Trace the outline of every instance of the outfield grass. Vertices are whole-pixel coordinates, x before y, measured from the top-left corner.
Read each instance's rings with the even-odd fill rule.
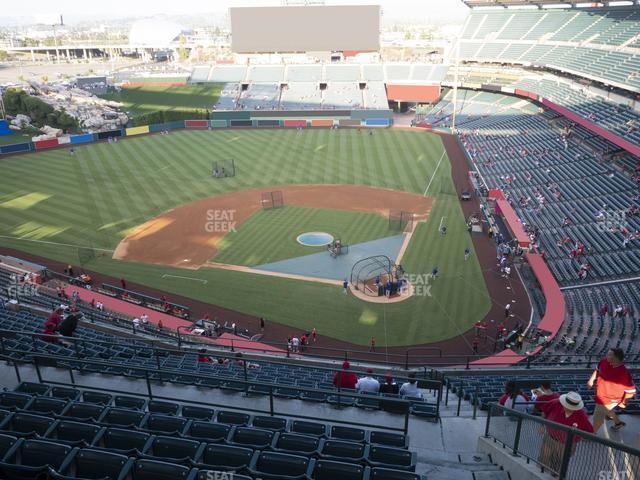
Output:
[[[388,220],[379,215],[326,209],[315,209],[289,205],[275,210],[260,210],[236,228],[236,231],[226,235],[218,244],[219,252],[214,258],[215,262],[249,266],[253,266],[320,252],[327,247],[310,247],[299,244],[296,239],[299,234],[310,231],[319,231],[326,232],[342,240],[344,244],[354,244],[391,236],[388,227]]]
[[[210,110],[217,101],[224,84],[208,84],[206,85],[191,85],[180,87],[163,87],[145,86],[123,89],[118,93],[110,93],[100,96],[103,98],[123,103],[124,109],[132,115],[138,115],[162,110],[189,111],[196,109]]]
[[[109,252],[99,253],[86,267],[103,273],[274,320],[292,326],[292,334],[300,328],[317,328],[319,333],[366,345],[374,335],[383,346],[386,333],[389,346],[419,344],[450,338],[466,330],[489,310],[490,302],[476,258],[464,262],[463,251],[471,242],[450,175],[450,166],[439,137],[428,133],[388,129],[378,131],[372,136],[359,134],[356,130],[251,130],[183,131],[164,136],[148,136],[129,139],[113,144],[104,143],[80,146],[73,157],[63,148],[2,159],[3,180],[0,184],[0,244],[72,264],[78,264],[78,244],[112,251],[132,228],[170,208],[219,193],[280,184],[331,183],[379,186],[423,194],[427,186],[436,200],[428,221],[418,226],[402,264],[410,274],[425,275],[437,264],[442,275],[431,285],[430,296],[415,297],[395,305],[368,304],[342,294],[339,287],[236,272],[202,268],[197,271],[111,260]],[[238,175],[223,182],[210,178],[211,160],[235,158]],[[209,280],[207,284],[162,276],[166,273]],[[448,226],[446,238],[438,234],[441,220]]]

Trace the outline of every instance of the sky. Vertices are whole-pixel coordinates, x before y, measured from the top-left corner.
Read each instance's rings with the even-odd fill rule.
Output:
[[[120,0],[98,1],[76,0],[31,0],[27,1],[9,0],[0,0],[4,4],[11,4],[9,9],[0,7],[0,24],[3,17],[22,17],[48,24],[61,14],[71,22],[85,18],[92,19],[103,17],[152,16],[158,14],[180,15],[225,13],[230,6],[275,6],[284,4],[284,0]],[[460,0],[325,0],[326,5],[355,4],[378,4],[382,6],[384,18],[398,20],[429,21],[435,23],[450,21],[462,21],[468,10]]]

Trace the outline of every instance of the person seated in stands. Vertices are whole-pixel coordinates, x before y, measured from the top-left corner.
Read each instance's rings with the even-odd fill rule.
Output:
[[[385,377],[385,383],[380,386],[379,393],[394,394],[399,394],[399,385],[395,382],[391,373],[387,373]]]
[[[198,350],[198,355],[197,359],[198,363],[211,363],[214,361],[206,354],[206,350],[207,349],[203,348]]]
[[[246,368],[260,368],[259,364],[249,362],[244,360],[241,352],[239,352],[235,354],[235,358],[234,362],[236,366],[244,367],[246,363]]]
[[[52,311],[47,320],[44,324],[44,335],[57,335],[59,326],[62,320],[61,315],[63,311],[61,308],[57,308]],[[43,338],[43,340],[50,343],[58,343],[58,339],[54,337],[51,336]]]
[[[559,398],[560,394],[553,391],[551,381],[545,380],[540,383],[540,386],[532,390],[532,395],[531,400],[535,402],[533,409],[535,413],[543,414],[544,406],[547,402]]]
[[[336,387],[355,390],[358,379],[357,375],[349,370],[350,368],[350,363],[345,360],[342,365],[342,370],[334,373],[333,383]]]
[[[499,400],[499,404],[508,407],[526,413],[527,407],[526,402],[529,402],[529,397],[518,388],[516,386],[515,382],[510,380],[506,382],[505,389],[505,393],[501,396]]]
[[[422,398],[422,393],[419,389],[417,385],[416,375],[415,372],[411,372],[408,377],[409,381],[405,383],[400,387],[399,392],[400,395],[415,398]]]
[[[68,314],[65,318],[59,325],[58,332],[64,337],[73,337],[78,325],[81,315],[83,314],[79,313],[77,314]]]
[[[356,390],[360,393],[378,393],[380,389],[380,384],[372,375],[374,371],[370,368],[366,370],[366,375],[358,380],[356,384]]]

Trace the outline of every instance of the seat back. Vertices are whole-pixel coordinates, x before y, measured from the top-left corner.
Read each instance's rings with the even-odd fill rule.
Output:
[[[7,392],[2,392],[0,395],[0,407],[11,409],[13,410],[18,409],[23,409],[31,402],[33,398],[31,395],[23,393]]]
[[[422,476],[418,474],[412,472],[376,467],[371,470],[370,478],[378,480],[422,480]]]
[[[24,436],[24,435],[35,434],[43,436],[56,421],[52,418],[25,413],[16,413],[11,419],[8,424],[4,426],[5,429],[9,429],[16,434]]]
[[[72,402],[64,412],[64,417],[69,418],[73,418],[82,421],[97,421],[104,411],[104,407],[100,405],[82,403],[80,402]]]
[[[287,426],[287,420],[283,418],[274,417],[268,416],[257,416],[253,418],[252,424],[254,427],[271,430],[278,431],[285,431]]]
[[[60,421],[54,428],[48,432],[46,438],[70,444],[83,444],[90,445],[94,440],[101,429],[100,426],[92,424],[69,421]]]
[[[16,387],[14,391],[17,392],[36,395],[45,395],[48,391],[50,389],[50,385],[38,383],[30,382],[22,382]]]
[[[142,412],[128,409],[108,407],[106,411],[101,418],[100,421],[105,424],[133,427],[139,427],[145,418],[146,415]]]
[[[139,452],[144,453],[145,446],[151,437],[151,435],[147,433],[108,427],[102,439],[104,447],[121,452],[131,452],[135,450]]]
[[[357,428],[338,426],[331,426],[331,437],[337,439],[353,441],[360,442],[364,442],[366,439],[366,434],[365,430]]]
[[[128,457],[124,455],[103,451],[87,449],[83,449],[78,452],[74,459],[73,465],[75,471],[73,476],[85,479],[103,479],[106,477],[113,480],[117,480],[123,472],[123,470],[128,461]]]
[[[251,469],[255,471],[258,475],[262,474],[283,476],[286,477],[296,477],[303,476],[308,474],[313,462],[310,458],[302,456],[288,454],[269,452],[263,452],[254,458]]]
[[[56,415],[61,413],[67,405],[69,403],[65,400],[45,397],[35,397],[31,403],[27,406],[26,410],[41,413]]]
[[[85,391],[82,394],[82,400],[87,403],[90,403],[102,405],[108,405],[113,401],[113,396],[109,394],[97,392]]]
[[[284,432],[279,435],[275,448],[278,449],[294,452],[301,452],[309,454],[317,451],[320,445],[320,437]]]
[[[188,418],[201,420],[205,420],[209,421],[214,417],[215,411],[212,409],[202,407],[188,406],[183,406],[181,416]]]
[[[389,432],[377,431],[370,431],[369,442],[373,444],[377,444],[399,448],[407,448],[408,442],[407,436],[402,434]]]
[[[368,459],[370,464],[378,466],[389,466],[395,468],[399,468],[410,469],[415,468],[415,453],[404,449],[401,449],[376,445],[372,445],[369,452]]]
[[[147,400],[143,398],[124,396],[119,395],[114,397],[114,403],[116,407],[126,408],[140,410],[144,409]]]
[[[248,425],[250,419],[250,415],[242,413],[229,411],[219,411],[217,415],[217,420],[219,423],[223,423],[235,425]]]
[[[75,400],[79,398],[81,393],[80,390],[72,388],[64,387],[52,387],[49,393],[51,397],[64,400]]]
[[[9,450],[15,445],[18,440],[16,437],[8,435],[0,434],[0,460],[5,457]]]
[[[294,420],[291,425],[291,431],[294,432],[304,434],[320,436],[324,436],[327,432],[327,427],[325,424],[319,423],[296,420]]]
[[[227,439],[232,428],[230,425],[195,421],[189,427],[185,434],[188,436],[197,438],[210,443],[216,443],[221,442]]]
[[[248,427],[236,427],[232,434],[231,441],[234,443],[253,446],[255,448],[265,448],[272,443],[274,432],[270,430],[265,430]]]
[[[144,429],[150,430],[155,432],[174,433],[182,433],[189,420],[185,418],[177,417],[161,414],[150,414],[146,422],[143,426]]]
[[[178,412],[180,407],[177,403],[154,400],[150,400],[148,404],[148,411],[154,413],[158,413],[168,415],[176,415]]]
[[[65,459],[73,449],[71,446],[58,443],[30,439],[24,441],[17,451],[19,456],[18,460],[20,465],[36,467],[49,466],[55,469],[59,469]]]
[[[161,457],[173,459],[188,459],[196,460],[196,455],[200,446],[200,442],[188,439],[159,436],[153,440],[150,454],[157,457]]]
[[[184,480],[190,477],[191,469],[188,467],[160,461],[141,459],[136,461],[134,468],[134,480]]]
[[[354,463],[348,463],[325,460],[318,460],[315,466],[314,475],[314,480],[361,480],[366,479],[367,467]]]
[[[213,467],[224,467],[236,469],[247,468],[250,464],[251,459],[253,455],[253,450],[249,448],[215,444],[208,444],[205,449],[202,458],[199,463]]]
[[[336,457],[355,460],[362,459],[366,453],[366,449],[364,444],[356,442],[349,442],[330,439],[325,441],[322,447],[321,454],[324,456]]]

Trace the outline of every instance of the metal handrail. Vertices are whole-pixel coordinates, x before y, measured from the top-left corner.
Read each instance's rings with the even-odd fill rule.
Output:
[[[73,372],[75,364],[80,364],[85,367],[92,366],[123,368],[122,364],[102,360],[82,358],[69,358],[61,355],[45,354],[12,350],[5,350],[11,353],[21,353],[32,356],[30,360],[24,358],[18,359],[0,352],[0,359],[14,365],[18,381],[22,381],[18,366],[19,363],[34,365],[39,382],[77,386]],[[264,387],[269,390],[269,410],[239,407],[234,405],[232,409],[277,415],[274,406],[274,390],[279,388],[288,389],[295,389],[296,391],[317,393],[338,396],[337,408],[342,408],[341,396],[358,399],[376,399],[393,402],[397,406],[402,406],[404,411],[404,418],[403,427],[391,427],[387,425],[365,424],[350,421],[331,419],[332,422],[352,425],[365,426],[403,432],[407,435],[411,401],[403,398],[387,398],[358,393],[354,391],[341,389],[331,390],[291,385],[247,380],[247,365],[245,361],[244,365],[245,379],[227,379],[244,386],[245,393],[251,386]],[[126,365],[127,370],[139,372],[146,381],[147,387],[147,397],[152,398],[159,398],[176,401],[181,400],[174,397],[153,395],[151,374],[157,374],[161,383],[164,377],[168,378],[174,375],[178,375],[185,378],[220,380],[221,377],[201,373],[189,373],[181,370],[157,367],[153,368]],[[41,367],[67,368],[69,372],[71,383],[44,380],[42,374]],[[95,387],[91,386],[86,388],[120,393],[133,394],[129,391],[119,391],[112,389]],[[187,400],[191,403],[228,407],[228,404],[217,404],[209,402],[200,402]],[[315,417],[311,417],[287,413],[287,416],[310,419]]]
[[[576,478],[570,475],[570,461],[575,449],[574,445],[576,441],[582,440],[594,443],[636,457],[636,469],[640,467],[640,450],[575,428],[566,426],[543,418],[522,412],[494,403],[490,403],[485,428],[484,437],[493,439],[512,451],[514,456],[522,455],[540,466],[543,470],[547,469],[557,474],[559,479]],[[528,444],[534,443],[531,438],[523,438],[527,435],[523,433],[522,424],[525,420],[538,424],[540,428],[549,427],[566,435],[563,445],[559,469],[555,471],[552,466],[545,464],[543,460],[524,453],[519,447],[523,442],[528,440]],[[512,445],[507,445],[503,439],[491,434],[492,419],[501,416],[513,419],[517,422]],[[594,469],[594,479],[597,474]],[[541,432],[537,432],[538,438]]]

